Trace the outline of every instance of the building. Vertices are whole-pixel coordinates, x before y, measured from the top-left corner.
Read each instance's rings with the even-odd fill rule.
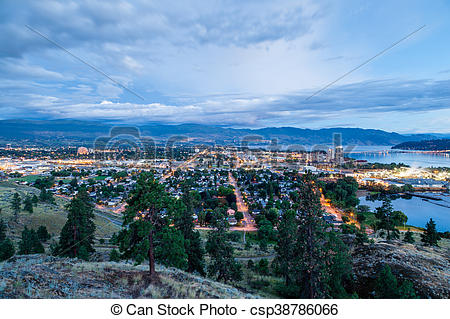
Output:
[[[339,145],[335,147],[334,157],[335,163],[340,164],[344,163],[344,155],[343,146]]]

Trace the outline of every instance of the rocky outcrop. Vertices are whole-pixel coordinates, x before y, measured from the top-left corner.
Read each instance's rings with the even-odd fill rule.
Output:
[[[391,242],[383,241],[379,241],[373,244],[355,247],[352,252],[353,258],[353,268],[355,276],[356,289],[360,297],[364,298],[371,297],[373,294],[375,279],[380,268],[385,264],[389,265],[399,281],[408,280],[412,282],[417,293],[422,298],[450,298],[450,275],[449,250],[444,248],[433,248],[416,245],[407,244],[397,241]]]
[[[104,262],[87,262],[75,259],[60,258],[43,255],[24,255],[13,257],[7,261],[0,263],[0,298],[258,298],[258,296],[245,293],[233,287],[175,269],[158,266],[157,270],[160,275],[160,280],[156,283],[148,283],[147,278],[147,265],[136,266],[126,263]]]

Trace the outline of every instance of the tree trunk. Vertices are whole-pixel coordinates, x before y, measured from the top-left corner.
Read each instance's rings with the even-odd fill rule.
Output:
[[[77,257],[77,246],[78,242],[77,244],[76,233],[76,225],[73,225],[73,239],[74,243],[73,250],[74,255],[73,258]]]
[[[148,237],[149,243],[148,255],[149,263],[149,276],[150,282],[156,281],[158,278],[158,276],[156,272],[155,265],[153,241],[153,231],[152,229],[149,233]]]

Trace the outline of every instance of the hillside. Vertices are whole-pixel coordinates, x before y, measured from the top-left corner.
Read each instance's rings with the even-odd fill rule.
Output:
[[[160,275],[160,283],[150,284],[146,282],[147,266],[135,266],[131,264],[108,262],[85,262],[75,259],[59,258],[42,255],[13,256],[9,261],[0,263],[0,299],[5,298],[160,298],[257,298],[259,296],[245,293],[231,286],[183,272],[177,269],[158,266],[157,270]]]
[[[270,140],[277,139],[279,144],[287,145],[296,144],[305,145],[326,144],[331,145],[333,133],[342,133],[343,144],[362,145],[392,145],[404,142],[417,140],[432,139],[432,135],[417,134],[411,135],[403,135],[393,132],[379,130],[355,128],[333,128],[313,130],[290,127],[273,127],[258,129],[239,129],[197,124],[166,125],[162,124],[144,124],[138,126],[142,135],[151,137],[160,143],[166,141],[168,137],[175,135],[181,135],[189,137],[193,143],[210,143],[238,145],[244,136],[258,136],[262,138],[262,145],[268,145]],[[108,136],[110,129],[114,124],[90,121],[60,120],[1,120],[0,125],[0,144],[13,143],[57,146],[78,145],[90,146],[98,136]]]
[[[158,265],[157,270],[160,275],[160,283],[150,285],[146,280],[148,266],[121,262],[87,262],[76,259],[61,258],[44,255],[18,255],[0,264],[0,298],[194,298],[261,298],[261,296],[245,292],[234,287],[205,278],[190,274],[174,268],[168,268]],[[354,286],[360,298],[371,298],[377,271],[385,264],[389,265],[398,279],[411,281],[418,295],[422,298],[450,298],[450,269],[448,248],[430,248],[402,243],[398,241],[388,242],[380,241],[373,244],[356,247],[353,251],[353,269],[355,276]]]
[[[353,259],[353,270],[356,277],[356,284],[358,295],[362,298],[367,298],[371,296],[374,289],[374,285],[377,271],[385,264],[389,265],[396,276],[401,280],[406,279],[412,282],[416,291],[421,298],[450,298],[450,250],[441,243],[442,247],[431,248],[420,245],[414,245],[408,244],[398,241],[393,241],[389,242],[381,240],[374,244],[357,247],[352,253]]]
[[[414,141],[400,143],[392,147],[392,149],[411,150],[435,151],[441,151],[450,150],[450,139],[434,139],[430,140]]]
[[[27,195],[31,196],[34,194],[39,196],[39,190],[35,188],[17,184],[12,182],[0,182],[0,205],[1,213],[0,217],[8,224],[8,236],[18,242],[22,231],[25,226],[35,229],[42,225],[47,227],[49,233],[54,235],[56,239],[67,219],[67,212],[65,208],[69,201],[68,199],[55,196],[55,205],[46,203],[38,203],[33,209],[34,213],[30,214],[22,210],[19,214],[18,223],[14,222],[13,214],[11,207],[11,201],[14,193],[18,193],[23,200]],[[118,231],[119,227],[108,220],[109,216],[104,216],[96,211],[95,223],[97,228],[95,235],[96,238],[109,238],[114,232]]]

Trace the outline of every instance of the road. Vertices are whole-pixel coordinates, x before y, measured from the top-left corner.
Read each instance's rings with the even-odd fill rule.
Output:
[[[177,169],[183,169],[197,159],[198,157],[207,153],[208,149],[206,149],[201,152],[198,153],[189,159],[180,164],[179,166],[174,169],[171,170],[167,173],[161,177],[161,181],[165,181],[168,178],[173,175],[173,172]]]
[[[257,231],[256,223],[255,222],[253,218],[248,211],[248,208],[246,204],[243,199],[242,195],[235,179],[232,175],[230,171],[229,173],[229,180],[230,184],[234,187],[235,191],[236,198],[237,210],[242,212],[244,216],[244,218],[242,221],[243,227],[237,227],[239,226],[231,227],[230,230],[247,231]]]
[[[321,198],[320,201],[323,207],[327,213],[336,216],[336,220],[341,221],[342,221],[342,214],[343,212],[339,209],[331,205],[328,200],[325,199],[323,194],[321,194]],[[361,227],[359,223],[355,218],[350,217],[346,216],[350,219],[350,223],[354,224],[357,228]],[[370,228],[366,226],[366,233],[369,235],[373,233],[373,229]]]
[[[325,208],[325,211],[329,214],[336,216],[336,220],[341,221],[342,221],[342,212],[338,209],[334,207],[325,199],[323,194],[321,194],[321,196],[320,201],[323,208]]]

